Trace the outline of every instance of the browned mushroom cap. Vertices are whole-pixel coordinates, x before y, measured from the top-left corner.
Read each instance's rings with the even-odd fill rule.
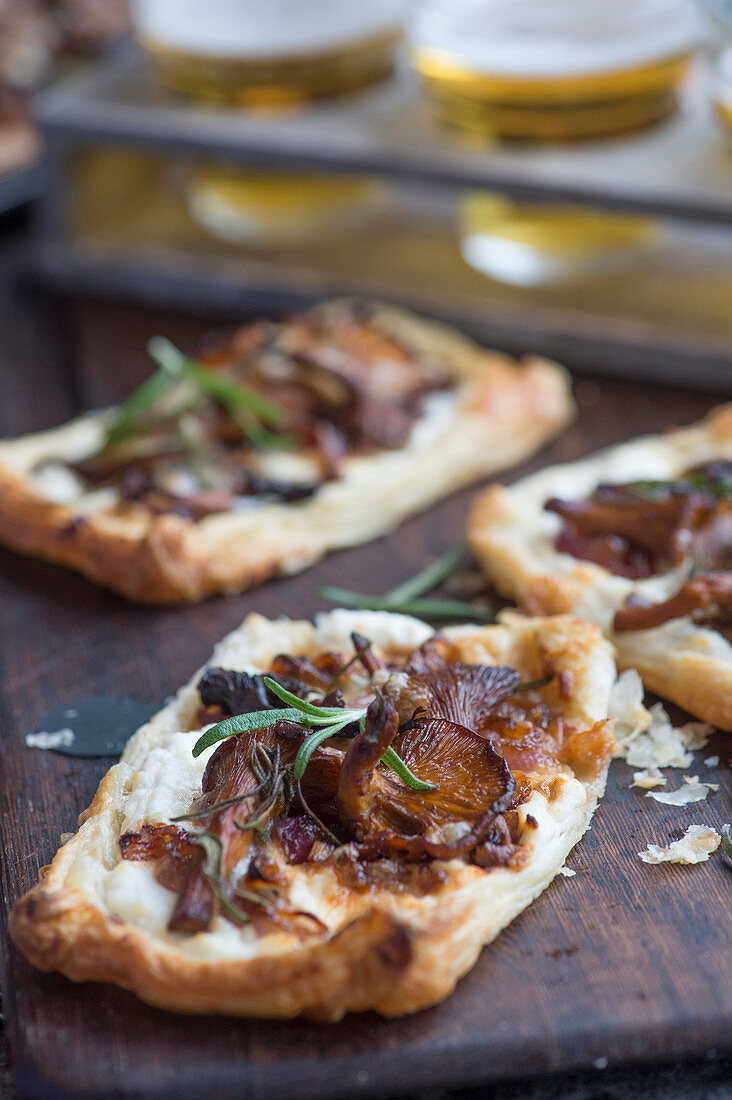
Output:
[[[402,724],[419,715],[446,719],[489,738],[496,736],[491,728],[491,715],[497,704],[512,695],[519,683],[519,674],[515,669],[504,666],[490,666],[472,665],[458,662],[451,665],[438,666],[424,673],[403,676],[395,675],[384,685],[384,690],[396,703]]]
[[[491,713],[498,703],[513,694],[519,684],[520,676],[514,668],[503,666],[488,666],[457,663],[439,671],[416,677],[432,694],[428,712],[430,717],[440,717],[484,736],[490,724]]]
[[[451,858],[467,853],[478,844],[497,815],[509,806],[516,786],[507,764],[484,738],[451,721],[430,717],[416,720],[398,733],[396,709],[389,697],[377,696],[368,711],[364,730],[353,743],[342,765],[338,788],[339,807],[344,820],[357,829],[364,853],[373,856],[401,850],[414,858]],[[401,783],[377,763],[390,743],[418,778],[439,788],[434,791],[415,791]]]
[[[449,665],[458,661],[459,657],[459,652],[456,646],[439,633],[433,635],[411,653],[404,667],[404,671],[408,674],[425,674],[443,669]]]

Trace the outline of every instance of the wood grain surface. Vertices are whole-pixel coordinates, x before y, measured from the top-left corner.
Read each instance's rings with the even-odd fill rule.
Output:
[[[630,768],[617,762],[592,829],[568,860],[577,876],[559,879],[500,936],[445,1004],[410,1018],[388,1022],[373,1015],[349,1018],[337,1025],[179,1017],[144,1006],[126,992],[36,972],[3,940],[6,1023],[19,1087],[26,1095],[62,1097],[317,1097],[369,1095],[511,1078],[532,1073],[696,1055],[728,1049],[732,1018],[728,913],[732,878],[717,856],[697,867],[647,867],[635,855],[650,841],[665,843],[692,822],[719,826],[730,817],[728,791],[685,809],[658,805],[629,789]],[[164,701],[208,656],[214,643],[254,608],[267,615],[307,616],[320,608],[315,591],[324,581],[374,592],[396,583],[460,537],[472,493],[465,491],[377,542],[335,555],[298,577],[278,580],[246,595],[174,610],[138,609],[65,570],[0,551],[0,647],[3,679],[0,719],[0,828],[3,910],[36,880],[39,867],[50,860],[62,832],[71,830],[111,760],[81,761],[25,748],[24,735],[57,703],[107,691]],[[142,349],[148,337],[162,331],[188,349],[210,324],[112,306],[74,306],[56,316],[21,297],[12,300],[13,324],[3,330],[0,428],[5,435],[51,425],[75,411],[125,393],[147,370]],[[576,384],[581,419],[547,451],[511,478],[548,461],[569,460],[604,444],[695,419],[715,403],[709,394],[582,379]],[[721,735],[702,753],[730,754]]]

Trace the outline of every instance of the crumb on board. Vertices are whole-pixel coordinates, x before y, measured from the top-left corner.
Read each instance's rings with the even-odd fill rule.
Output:
[[[631,786],[646,789],[650,789],[659,786],[665,786],[667,780],[657,767],[650,767],[633,773],[633,781]]]
[[[27,747],[47,750],[52,750],[61,747],[68,747],[74,742],[75,736],[72,729],[67,727],[54,731],[40,731],[36,733],[27,734],[25,738],[25,743]]]

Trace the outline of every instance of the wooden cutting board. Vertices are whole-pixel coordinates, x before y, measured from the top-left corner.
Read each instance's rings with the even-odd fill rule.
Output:
[[[608,792],[587,836],[567,860],[576,877],[558,879],[484,954],[447,1003],[409,1018],[389,1022],[369,1014],[329,1026],[306,1021],[270,1022],[177,1016],[147,1007],[128,994],[107,985],[75,985],[61,977],[37,973],[4,941],[3,986],[7,1027],[19,1086],[27,1095],[65,1097],[232,1096],[294,1098],[368,1095],[510,1078],[535,1072],[644,1061],[725,1050],[732,1028],[729,913],[732,877],[717,855],[698,867],[646,866],[636,856],[648,841],[666,843],[693,822],[718,826],[730,819],[728,769],[716,778],[725,786],[710,801],[683,808],[660,806],[630,788],[630,768],[620,762],[612,766]],[[62,832],[71,830],[111,761],[73,759],[24,747],[24,737],[55,704],[93,694],[130,694],[162,702],[207,658],[214,643],[254,608],[266,615],[309,615],[320,607],[314,592],[324,581],[369,591],[385,590],[460,538],[471,493],[462,493],[373,545],[338,554],[299,577],[274,582],[249,595],[176,610],[136,609],[69,572],[0,551],[0,644],[3,662],[0,770],[3,911],[36,880],[38,868],[50,860]],[[618,439],[692,420],[714,402],[704,395],[618,383],[583,382],[577,387],[583,418],[537,462],[565,460]],[[700,759],[712,753],[730,755],[720,735],[689,770],[709,774]]]

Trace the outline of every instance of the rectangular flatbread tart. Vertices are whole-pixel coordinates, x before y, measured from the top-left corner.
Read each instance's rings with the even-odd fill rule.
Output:
[[[637,668],[647,688],[668,698],[696,716],[727,731],[732,727],[732,404],[717,408],[703,421],[664,435],[648,435],[569,464],[550,467],[508,488],[493,486],[476,498],[469,521],[469,540],[489,578],[503,595],[521,602],[530,614],[576,613],[600,625],[615,647],[620,668]]]
[[[275,574],[298,571],[335,548],[362,543],[390,530],[407,516],[463,486],[528,457],[571,419],[573,408],[567,376],[559,366],[533,357],[520,364],[480,347],[457,332],[387,306],[335,300],[281,323],[261,322],[243,327],[226,343],[192,360],[159,337],[149,345],[159,369],[120,408],[86,415],[56,429],[0,443],[0,542],[20,551],[71,566],[136,601],[156,604],[194,601],[215,593],[240,591]]]
[[[315,623],[251,616],[214,651],[213,660],[130,740],[119,763],[109,770],[75,832],[12,912],[10,926],[15,945],[40,969],[60,971],[73,980],[113,981],[151,1004],[179,1011],[337,1020],[347,1012],[375,1010],[389,1017],[413,1012],[447,997],[487,944],[551,882],[586,829],[603,789],[614,744],[613,723],[607,717],[615,670],[610,646],[597,627],[570,616],[534,619],[507,612],[498,626],[453,626],[436,635],[420,620],[394,614],[337,610],[320,616]]]

